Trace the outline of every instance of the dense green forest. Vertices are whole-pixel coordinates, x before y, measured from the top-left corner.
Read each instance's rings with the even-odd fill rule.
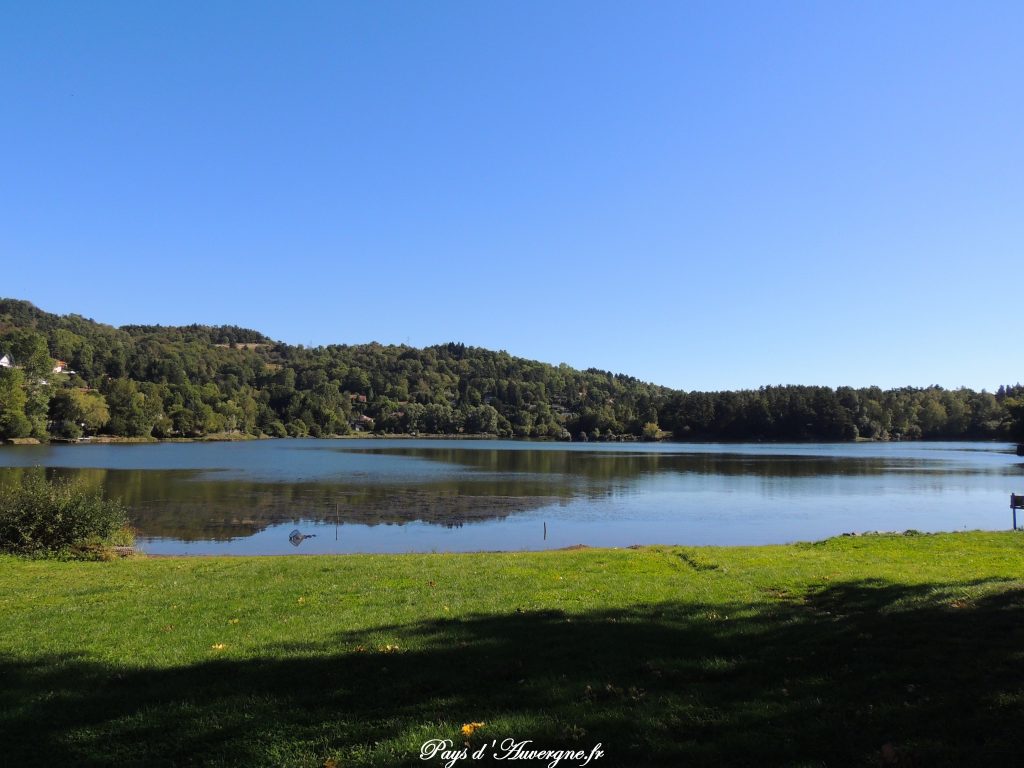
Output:
[[[475,434],[567,440],[649,439],[667,436],[688,440],[794,440],[1024,438],[1024,386],[1002,386],[994,393],[934,387],[893,389],[772,385],[755,390],[686,393],[593,368],[581,371],[454,343],[424,348],[372,344],[307,347],[276,343],[259,332],[234,326],[108,326],[77,315],[51,315],[24,301],[3,298],[0,302],[0,353],[12,364],[0,368],[0,438],[72,438],[96,434],[157,438],[200,437],[225,433],[259,436],[326,436],[365,432],[384,434]]]

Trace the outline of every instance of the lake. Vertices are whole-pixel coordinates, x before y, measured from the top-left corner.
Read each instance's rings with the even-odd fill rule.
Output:
[[[759,544],[821,539],[846,532],[1010,528],[1009,493],[1024,493],[1024,462],[1008,443],[678,444],[535,443],[504,441],[362,439],[358,440],[270,440],[229,443],[97,444],[0,447],[0,482],[11,482],[28,468],[41,465],[52,476],[69,476],[129,505],[140,548],[152,554],[249,554],[533,550],[577,545],[626,546],[637,544]],[[307,538],[289,540],[294,529]]]

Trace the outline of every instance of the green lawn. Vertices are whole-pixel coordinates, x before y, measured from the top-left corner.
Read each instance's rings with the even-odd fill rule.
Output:
[[[484,722],[469,739],[471,749],[503,738],[532,739],[539,748],[588,750],[600,741],[605,755],[592,766],[802,765],[999,765],[1016,763],[1024,749],[1024,534],[970,533],[945,535],[849,537],[816,544],[747,548],[656,548],[509,554],[164,559],[72,564],[0,558],[0,764],[19,765],[442,765],[419,759],[419,744],[430,738],[450,738],[461,748],[463,723]]]

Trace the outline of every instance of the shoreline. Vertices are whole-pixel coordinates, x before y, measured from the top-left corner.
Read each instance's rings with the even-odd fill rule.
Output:
[[[122,558],[139,560],[154,559],[164,560],[177,559],[187,560],[223,558],[233,560],[245,559],[282,558],[421,557],[478,556],[482,555],[523,556],[577,552],[608,553],[628,551],[645,551],[682,548],[693,550],[737,551],[742,550],[766,551],[780,548],[825,546],[832,542],[853,539],[879,540],[884,539],[918,539],[932,537],[967,537],[979,535],[1024,535],[1024,528],[1016,530],[1008,529],[977,529],[929,532],[915,530],[846,532],[822,539],[760,544],[688,544],[679,542],[614,546],[594,546],[581,543],[544,549],[487,549],[463,551],[339,552],[306,553],[300,552],[260,553],[198,553],[194,554],[148,553],[143,549],[136,547],[133,553]]]
[[[843,445],[907,443],[914,444],[947,443],[980,443],[1021,445],[1010,439],[984,438],[947,438],[883,439],[859,438],[848,440],[769,440],[756,438],[725,440],[691,440],[668,438],[651,440],[632,437],[627,439],[567,440],[551,438],[500,436],[493,434],[420,434],[398,433],[394,434],[360,433],[341,435],[290,437],[255,436],[245,433],[217,433],[200,437],[177,437],[167,438],[100,435],[75,439],[54,438],[44,441],[34,438],[11,438],[0,440],[0,446],[81,445],[196,443],[309,440],[325,441],[346,440],[418,440],[441,441],[496,441],[535,444],[557,444],[574,445],[579,444],[684,445]]]

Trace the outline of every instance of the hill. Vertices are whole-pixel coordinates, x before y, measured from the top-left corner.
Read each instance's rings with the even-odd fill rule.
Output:
[[[18,299],[0,299],[0,354],[13,359],[12,367],[0,368],[0,438],[74,438],[88,433],[140,438],[200,437],[226,433],[255,436],[326,436],[365,432],[385,434],[487,434],[508,437],[559,439],[652,439],[670,434],[678,439],[837,440],[861,438],[1011,438],[1024,395],[1024,386],[1001,387],[996,393],[934,387],[893,389],[780,386],[732,392],[683,392],[607,371],[556,366],[454,342],[419,349],[403,345],[337,344],[312,348],[273,341],[259,331],[233,326],[108,325],[74,314],[56,316]]]

